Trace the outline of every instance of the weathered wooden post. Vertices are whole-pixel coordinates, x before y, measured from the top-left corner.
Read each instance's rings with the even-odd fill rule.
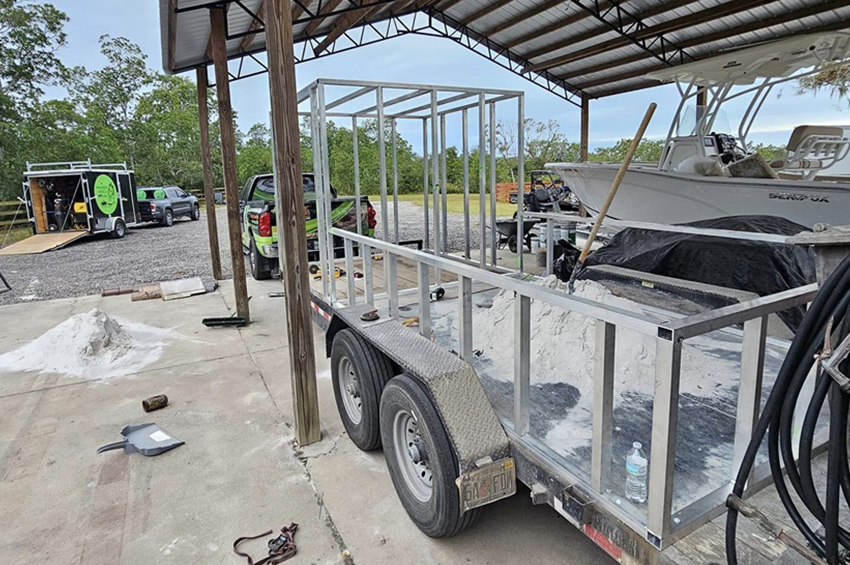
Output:
[[[205,205],[207,220],[213,277],[217,280],[222,280],[222,276],[216,212],[213,188],[209,135],[209,115],[207,101],[208,80],[206,67],[197,67],[196,72],[196,80],[198,100],[199,125]]]

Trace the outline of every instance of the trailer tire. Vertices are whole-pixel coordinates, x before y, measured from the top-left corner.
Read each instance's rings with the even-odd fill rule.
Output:
[[[411,519],[426,535],[436,538],[450,537],[458,534],[473,524],[481,513],[477,508],[461,513],[459,493],[456,483],[459,467],[456,455],[449,441],[447,432],[429,394],[422,385],[405,373],[392,379],[385,388],[381,400],[380,417],[383,448],[388,467],[397,495]]]
[[[200,207],[197,203],[193,205],[192,210],[190,217],[191,221],[198,221],[200,218]]]
[[[166,227],[171,227],[174,222],[174,217],[172,209],[166,209],[163,214],[163,217],[160,224]]]
[[[126,234],[127,229],[125,221],[122,219],[117,219],[114,224],[111,232],[110,233],[110,237],[114,239],[122,239]]]
[[[382,393],[386,384],[393,376],[393,368],[388,358],[362,337],[348,328],[339,332],[334,336],[331,353],[331,369],[334,394],[339,414],[346,431],[354,444],[363,451],[370,451],[381,447],[380,417],[379,412]]]
[[[249,256],[249,260],[252,277],[256,280],[268,280],[271,276],[271,271],[268,267],[266,259],[260,255],[255,243],[251,238]]]

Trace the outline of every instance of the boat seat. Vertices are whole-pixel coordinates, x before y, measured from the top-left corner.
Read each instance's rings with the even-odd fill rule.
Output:
[[[770,164],[774,170],[793,171],[799,171],[802,175],[804,180],[812,180],[821,171],[825,170],[847,157],[850,147],[850,138],[845,137],[843,128],[832,126],[801,125],[795,128],[786,147],[789,154],[785,159],[774,160]]]

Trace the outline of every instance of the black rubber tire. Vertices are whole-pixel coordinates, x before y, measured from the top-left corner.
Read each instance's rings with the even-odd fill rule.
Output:
[[[249,256],[249,260],[252,277],[256,280],[268,280],[271,276],[271,271],[268,267],[266,258],[260,255],[255,243],[251,238]]]
[[[171,227],[174,222],[174,217],[172,209],[166,209],[161,220],[161,225],[167,227]]]
[[[110,237],[114,239],[122,239],[126,234],[127,229],[126,224],[123,219],[119,219],[114,223],[113,229],[110,233]]]
[[[508,238],[508,244],[509,250],[513,253],[517,253],[517,238],[514,234]]]
[[[428,393],[421,384],[406,374],[402,374],[393,378],[386,386],[382,395],[380,413],[382,442],[386,461],[397,495],[412,521],[428,536],[436,538],[450,537],[460,533],[472,525],[481,513],[479,507],[461,514],[458,488],[456,484],[459,465],[447,433]],[[393,428],[395,416],[401,409],[411,413],[416,420],[427,451],[433,479],[431,496],[428,502],[422,502],[409,491],[399,466],[399,456],[407,458],[407,446],[400,446],[401,452],[397,454],[397,449],[393,442]]]
[[[194,204],[191,212],[190,219],[193,221],[198,221],[200,218],[200,208],[199,204]]]
[[[350,329],[346,329],[337,333],[334,337],[331,354],[331,369],[334,394],[339,414],[345,429],[353,443],[362,451],[371,451],[381,447],[380,419],[379,412],[382,393],[386,384],[393,376],[393,368],[388,358],[362,337]],[[344,357],[348,359],[358,380],[361,404],[361,417],[359,423],[354,423],[348,415],[344,403],[341,381],[339,366]]]

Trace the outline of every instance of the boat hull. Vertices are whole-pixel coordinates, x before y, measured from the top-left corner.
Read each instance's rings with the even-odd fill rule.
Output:
[[[766,179],[748,179],[717,177],[699,177],[659,171],[655,169],[632,167],[627,172],[608,213],[614,219],[673,224],[736,215],[767,215],[783,217],[808,227],[818,223],[837,225],[850,225],[850,183],[839,183],[812,181],[789,181]],[[597,213],[605,200],[618,169],[618,165],[580,163],[546,165],[563,177],[567,184],[589,211]]]

